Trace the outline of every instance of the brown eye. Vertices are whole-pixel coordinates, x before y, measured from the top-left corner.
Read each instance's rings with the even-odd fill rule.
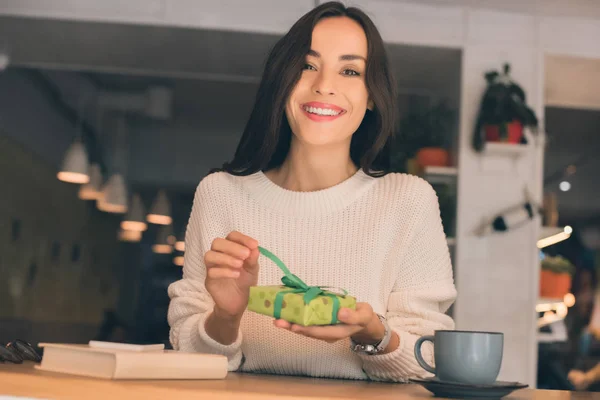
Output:
[[[342,73],[343,75],[352,76],[360,76],[360,73],[354,70],[350,69],[345,69]]]

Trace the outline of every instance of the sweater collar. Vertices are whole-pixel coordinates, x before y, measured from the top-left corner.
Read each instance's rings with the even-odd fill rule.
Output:
[[[261,171],[242,178],[246,189],[254,199],[266,207],[281,213],[299,216],[312,216],[329,214],[341,210],[350,204],[374,183],[376,179],[365,174],[360,168],[356,173],[340,183],[331,187],[315,191],[305,192],[292,191],[284,188],[274,183]]]

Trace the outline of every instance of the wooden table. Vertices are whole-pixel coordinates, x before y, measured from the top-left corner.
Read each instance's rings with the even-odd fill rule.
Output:
[[[34,369],[30,362],[22,365],[0,364],[0,395],[7,395],[49,399],[82,399],[86,400],[99,399],[117,400],[122,399],[158,399],[162,400],[177,399],[218,399],[249,399],[253,400],[278,399],[286,400],[297,399],[371,399],[384,400],[429,399],[433,396],[425,389],[417,385],[317,379],[296,377],[230,373],[225,380],[209,381],[112,381],[45,372]],[[503,399],[542,399],[546,400],[587,399],[598,398],[592,393],[578,393],[525,389],[513,393]]]

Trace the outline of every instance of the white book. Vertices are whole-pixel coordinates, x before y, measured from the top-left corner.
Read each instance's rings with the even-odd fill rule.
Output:
[[[125,350],[142,352],[143,351],[157,351],[164,350],[164,344],[154,344],[146,345],[125,343],[111,342],[99,341],[89,340],[89,346],[93,348],[113,349],[118,350]]]
[[[142,351],[92,347],[88,345],[83,345],[48,343],[40,343],[39,347],[45,348],[41,364],[35,367],[40,370],[107,379],[166,379],[181,380],[224,379],[227,375],[227,357],[220,355],[189,353],[167,350]]]

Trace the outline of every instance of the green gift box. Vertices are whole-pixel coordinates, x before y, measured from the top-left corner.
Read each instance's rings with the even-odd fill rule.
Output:
[[[266,249],[259,247],[260,253],[273,261],[285,274],[282,278],[283,285],[261,286],[250,287],[248,310],[261,314],[271,316],[277,319],[283,319],[289,322],[305,326],[318,325],[330,325],[339,323],[337,316],[339,309],[343,307],[352,309],[356,309],[356,299],[348,294],[344,289],[316,286],[309,286],[296,276],[290,272],[283,262]]]

